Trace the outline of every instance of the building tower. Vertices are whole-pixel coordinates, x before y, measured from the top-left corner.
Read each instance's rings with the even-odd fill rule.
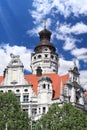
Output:
[[[52,81],[49,77],[45,76],[42,76],[38,82],[38,100],[39,108],[41,111],[41,113],[47,113],[48,109],[51,104],[51,102],[53,94]]]
[[[38,72],[40,73],[41,71],[41,74],[54,73],[58,73],[58,54],[56,53],[56,49],[52,43],[50,41],[51,36],[51,32],[45,28],[47,27],[45,25],[43,30],[39,32],[40,41],[38,45],[34,48],[34,53],[32,53],[31,58],[31,66],[32,72],[33,74],[37,74],[38,76]],[[40,70],[38,69],[39,67],[40,69]],[[38,70],[40,71],[37,71]]]
[[[69,71],[70,78],[69,79],[66,83],[64,87],[64,99],[66,102],[70,102],[74,104],[77,104],[84,105],[84,90],[80,84],[79,81],[79,76],[80,74],[78,70],[78,66],[77,68],[75,61],[74,63],[74,67],[71,69]]]

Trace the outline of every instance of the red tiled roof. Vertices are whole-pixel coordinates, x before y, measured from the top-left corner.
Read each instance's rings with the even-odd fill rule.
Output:
[[[83,94],[85,94],[85,98],[87,99],[87,91]]]
[[[52,80],[53,87],[54,93],[55,91],[53,98],[59,98],[60,94],[60,89],[61,79],[62,81],[63,86],[69,78],[69,75],[68,74],[63,76],[60,76],[56,74],[46,74],[41,76],[46,76],[50,77],[51,81]],[[41,77],[39,77],[35,75],[25,75],[25,79],[30,83],[33,85],[33,90],[37,95],[37,90],[38,82]]]
[[[52,81],[54,93],[53,99],[54,97],[54,99],[59,98],[60,94],[60,90],[61,82],[62,81],[63,86],[69,78],[69,75],[68,74],[61,76],[60,76],[56,74],[45,74],[41,76],[48,76]],[[37,92],[38,82],[41,77],[37,76],[33,74],[29,75],[25,75],[25,79],[29,82],[27,83],[31,83],[33,85],[32,88],[33,86],[33,90],[37,95]],[[0,76],[0,84],[2,82],[4,78],[2,77],[4,76]]]
[[[4,78],[2,77],[4,76],[0,76],[0,84],[2,82]]]

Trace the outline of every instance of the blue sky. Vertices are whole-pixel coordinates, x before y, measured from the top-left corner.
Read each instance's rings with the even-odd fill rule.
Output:
[[[31,53],[36,45],[39,43],[39,39],[38,32],[43,29],[43,20],[46,19],[47,21],[46,25],[47,29],[51,30],[52,34],[52,36],[51,40],[54,44],[60,56],[60,60],[59,73],[60,75],[63,74],[67,73],[70,67],[73,67],[73,61],[76,60],[77,65],[79,69],[81,76],[81,84],[85,86],[86,88],[87,84],[87,0],[0,0],[0,73],[2,76],[4,68],[8,65],[8,64],[10,60],[10,53],[19,54],[22,61],[24,65],[25,69],[31,71],[30,66]]]

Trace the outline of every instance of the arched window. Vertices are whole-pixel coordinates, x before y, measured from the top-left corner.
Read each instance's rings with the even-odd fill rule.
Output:
[[[25,92],[28,92],[28,89],[24,89]]]
[[[20,92],[19,88],[18,90],[17,88],[16,92]]]
[[[49,55],[45,54],[45,58],[49,57],[47,56]]]
[[[46,87],[45,83],[44,85],[43,83],[43,89],[47,88]]]
[[[49,90],[50,86],[48,83],[48,88]]]
[[[41,55],[38,55],[38,58],[41,58]]]
[[[33,58],[36,59],[36,56]]]
[[[51,56],[52,60],[54,57],[52,54]]]

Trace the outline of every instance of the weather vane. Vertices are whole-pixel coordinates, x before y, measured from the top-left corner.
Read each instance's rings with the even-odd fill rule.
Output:
[[[44,29],[46,29],[46,24],[47,20],[43,20],[44,25]]]

